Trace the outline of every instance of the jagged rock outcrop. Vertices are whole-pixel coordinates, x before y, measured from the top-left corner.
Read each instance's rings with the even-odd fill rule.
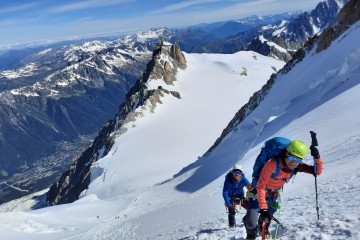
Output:
[[[342,34],[345,31],[354,23],[360,19],[360,1],[352,0],[345,5],[339,13],[334,20],[332,25],[324,30],[324,31],[319,41],[318,46],[316,50],[317,53],[329,47],[332,41]]]
[[[332,41],[352,25],[349,25],[353,23],[360,19],[359,8],[360,10],[360,2],[357,0],[351,0],[346,4],[338,14],[329,29],[336,29],[338,31],[328,30],[333,33],[338,33],[334,37],[329,39],[329,34],[326,30],[319,36],[313,36],[305,43],[303,48],[299,49],[294,55],[291,61],[288,62],[277,74],[273,74],[267,82],[259,91],[255,92],[246,104],[235,114],[234,118],[230,121],[228,125],[223,131],[220,136],[204,155],[207,154],[217,147],[227,134],[229,133],[252,112],[262,101],[266,96],[275,82],[278,74],[285,74],[291,70],[297,63],[303,60],[307,53],[311,51],[316,44],[318,44],[318,50],[320,45],[323,46],[321,43],[323,41],[328,41],[330,46]]]
[[[178,68],[179,67],[181,69],[185,69],[186,67],[186,61],[185,57],[181,51],[181,50],[178,44],[177,45],[176,43],[172,45],[170,49],[170,55],[173,59],[177,60],[175,62]]]
[[[79,158],[74,161],[69,170],[63,173],[59,180],[53,184],[47,194],[47,200],[50,205],[55,205],[73,202],[78,199],[80,195],[90,185],[91,165],[100,158],[106,155],[111,148],[116,137],[126,133],[129,127],[135,127],[136,119],[143,116],[145,111],[156,112],[156,106],[162,103],[161,99],[167,94],[177,98],[181,98],[180,93],[165,89],[161,81],[168,85],[172,84],[176,79],[177,68],[186,69],[186,60],[179,47],[176,43],[172,45],[163,38],[161,43],[156,44],[153,52],[152,59],[148,64],[140,79],[136,83],[128,92],[125,100],[121,105],[114,119],[109,121],[101,130],[91,145]],[[159,83],[158,87],[149,88],[149,82],[154,81]],[[152,82],[151,86],[155,86]]]
[[[291,61],[292,57],[290,53],[284,49],[283,51],[279,50],[282,48],[280,46],[276,46],[275,44],[270,42],[265,39],[261,41],[258,36],[256,39],[255,39],[248,45],[244,48],[248,51],[254,51],[266,56],[270,56],[276,59],[278,59],[286,62]]]

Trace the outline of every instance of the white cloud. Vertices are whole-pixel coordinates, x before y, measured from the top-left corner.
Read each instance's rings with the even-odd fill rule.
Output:
[[[84,9],[99,7],[109,6],[114,5],[131,2],[136,1],[134,0],[113,0],[103,1],[93,0],[89,0],[87,1],[86,1],[75,3],[64,5],[53,9],[49,12],[55,13],[59,13],[72,11]]]
[[[29,3],[15,6],[3,8],[0,9],[0,14],[6,14],[15,12],[29,9],[34,7],[40,4],[37,2],[32,2],[34,3]]]
[[[164,12],[168,12],[178,10],[189,7],[190,6],[196,5],[209,3],[212,2],[217,2],[222,0],[188,0],[178,3],[169,5],[165,7],[155,11],[155,12],[159,13]]]

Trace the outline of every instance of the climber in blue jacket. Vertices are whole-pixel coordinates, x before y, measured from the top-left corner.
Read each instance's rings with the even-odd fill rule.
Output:
[[[224,184],[223,189],[223,196],[226,206],[228,210],[228,220],[230,228],[235,226],[236,224],[235,216],[236,212],[236,205],[240,205],[245,208],[247,208],[247,201],[244,197],[244,192],[243,188],[245,187],[249,190],[251,185],[248,179],[244,175],[242,166],[239,164],[235,164],[230,172],[226,175]]]

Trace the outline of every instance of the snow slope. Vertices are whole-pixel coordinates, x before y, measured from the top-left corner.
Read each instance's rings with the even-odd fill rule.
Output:
[[[360,37],[360,22],[357,22],[327,49],[318,54],[310,53],[287,74],[278,76],[275,84],[263,102],[240,124],[207,156],[199,158],[215,140],[220,131],[249,96],[259,85],[253,86],[261,73],[252,62],[252,53],[229,55],[187,55],[188,69],[180,72],[174,87],[181,93],[182,99],[164,98],[163,104],[155,109],[155,114],[147,113],[145,117],[136,122],[136,126],[117,139],[111,152],[98,162],[93,171],[99,173],[84,196],[75,203],[41,209],[29,212],[9,212],[0,214],[0,228],[3,239],[160,239],[229,239],[240,240],[245,238],[245,230],[241,221],[244,210],[237,216],[238,227],[228,230],[225,210],[221,194],[225,174],[235,162],[241,163],[250,178],[252,165],[264,141],[273,136],[284,136],[294,139],[300,139],[310,144],[310,130],[317,131],[320,152],[324,162],[324,172],[318,179],[320,222],[316,218],[314,180],[312,175],[298,174],[293,181],[287,184],[282,195],[282,209],[280,219],[288,229],[279,239],[359,239],[360,209],[359,198],[360,164],[357,157],[360,153],[360,80],[360,47],[357,42]],[[264,57],[262,63],[269,70],[275,63]],[[243,65],[247,69],[248,77],[235,74]],[[231,59],[237,57],[243,58],[240,64]],[[238,81],[245,80],[249,85],[237,85]],[[311,165],[313,160],[309,156],[304,160]],[[193,126],[199,126],[192,133],[188,129]],[[250,93],[246,88],[251,86],[255,88]],[[235,109],[229,108],[237,100]],[[220,106],[224,112],[218,112]],[[223,121],[218,127],[217,121]],[[202,101],[206,95],[208,100]]]
[[[208,149],[239,107],[246,103],[253,92],[260,88],[268,78],[274,72],[274,68],[278,69],[285,63],[251,52],[240,52],[233,55],[186,54],[188,68],[178,74],[178,82],[173,86],[165,86],[166,90],[177,90],[181,96],[181,101],[169,94],[160,100],[164,103],[156,107],[154,114],[147,110],[144,117],[139,119],[134,123],[129,123],[128,131],[116,140],[116,145],[109,154],[96,164],[103,177],[96,178],[87,193],[95,193],[102,198],[115,195],[120,195],[148,187],[168,179],[202,155]],[[112,187],[115,182],[121,182],[122,188]],[[161,85],[161,80],[153,80],[148,84],[153,86],[154,82]],[[240,75],[244,67],[247,71],[247,75]],[[147,176],[144,182],[143,176]],[[107,186],[105,191],[103,185]]]
[[[34,238],[50,237],[46,235],[36,235],[47,231],[43,229],[48,228],[48,232],[63,232],[65,236],[76,234],[87,230],[100,219],[122,212],[133,212],[131,205],[139,199],[144,191],[154,185],[166,181],[183,168],[193,162],[207,150],[218,136],[237,110],[248,101],[253,92],[261,88],[271,75],[284,66],[283,62],[252,52],[240,52],[232,55],[216,54],[185,54],[188,67],[184,70],[179,71],[176,81],[173,86],[164,84],[161,80],[151,80],[149,84],[150,88],[157,88],[156,85],[179,92],[182,99],[176,98],[169,94],[161,99],[162,103],[157,106],[154,114],[148,110],[143,111],[144,116],[133,122],[128,123],[128,131],[118,137],[110,153],[94,165],[92,171],[92,183],[89,189],[83,193],[83,198],[76,204],[68,206],[69,211],[81,217],[75,221],[77,226],[81,221],[83,226],[75,227],[68,216],[63,219],[67,211],[61,206],[39,210],[29,213],[32,217],[25,214],[20,216],[33,219],[33,216],[52,215],[51,219],[62,219],[56,224],[45,225],[48,217],[40,217],[36,220],[31,220],[29,224],[15,230],[21,236],[25,232],[26,238],[30,239],[27,232],[34,232]],[[10,203],[5,205],[3,209],[23,209]],[[51,238],[62,238],[61,234],[50,234]],[[77,204],[81,205],[83,210],[72,208]],[[96,204],[99,212],[90,210]],[[106,210],[100,206],[106,204]],[[6,218],[11,213],[5,213]]]

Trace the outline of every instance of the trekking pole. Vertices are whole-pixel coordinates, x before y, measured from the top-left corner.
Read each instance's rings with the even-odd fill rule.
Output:
[[[315,183],[316,199],[316,203],[317,217],[319,221],[319,212],[318,199],[317,182],[317,171],[316,160],[314,157],[314,171]],[[318,146],[318,142],[316,137],[316,133],[312,131],[310,131],[311,136],[312,140],[312,143],[310,148],[310,150],[313,145],[315,147]]]

